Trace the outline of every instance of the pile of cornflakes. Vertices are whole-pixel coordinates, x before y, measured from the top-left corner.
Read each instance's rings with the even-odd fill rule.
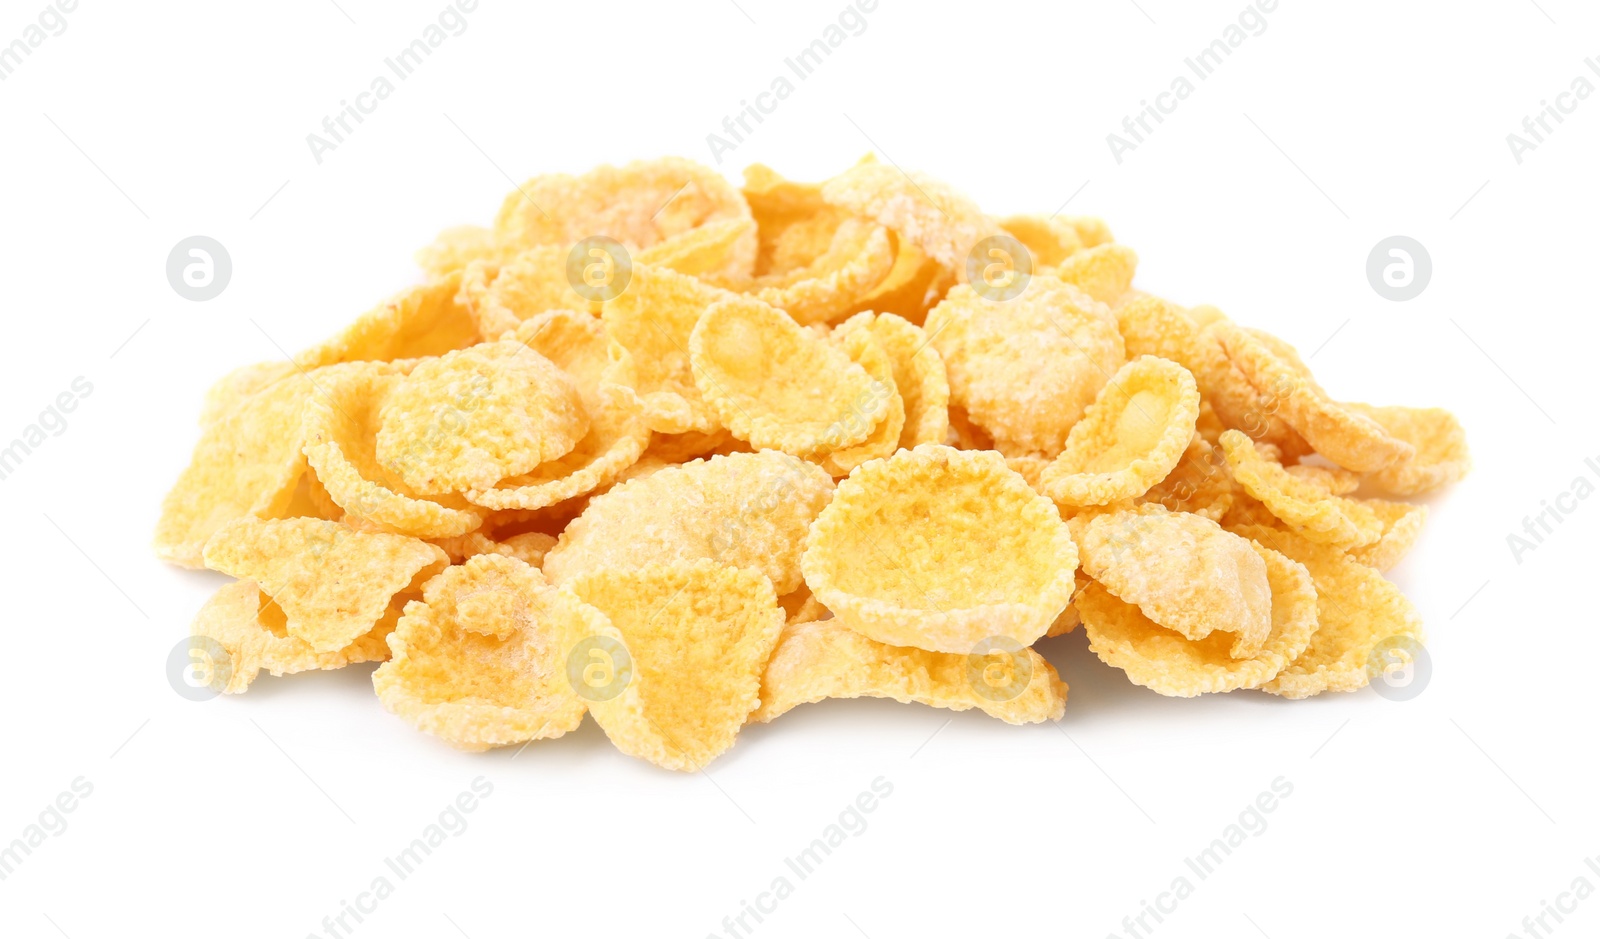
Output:
[[[235,370],[208,392],[193,458],[164,503],[154,545],[163,560],[234,576],[197,614],[190,644],[210,657],[215,691],[243,693],[256,678],[371,661],[378,701],[416,728],[469,751],[564,735],[590,714],[620,750],[666,768],[695,771],[731,746],[742,726],[824,698],[870,696],[983,712],[1013,724],[1061,718],[1068,689],[1033,644],[1083,626],[1092,651],[1134,683],[1174,697],[1252,688],[1289,698],[1363,688],[1385,664],[1419,653],[1424,631],[1416,610],[1383,575],[1417,540],[1427,509],[1404,501],[1461,479],[1470,463],[1461,425],[1445,410],[1345,403],[1324,392],[1293,348],[1208,306],[1186,307],[1132,288],[1137,256],[1096,219],[1033,215],[994,219],[946,184],[868,159],[823,184],[795,182],[755,165],[740,188],[689,160],[665,159],[533,179],[508,195],[491,227],[450,228],[419,255],[428,280],[367,312],[333,338],[292,358]]]

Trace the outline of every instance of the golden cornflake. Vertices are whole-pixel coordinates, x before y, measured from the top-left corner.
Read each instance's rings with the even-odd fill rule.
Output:
[[[699,393],[690,360],[690,336],[704,311],[715,302],[734,295],[694,278],[668,269],[641,265],[634,267],[629,284],[618,296],[604,302],[602,317],[611,345],[611,361],[606,380],[625,389],[635,400],[650,430],[661,433],[712,432],[721,426]]]
[[[776,449],[805,458],[864,443],[887,410],[895,389],[875,380],[840,347],[810,333],[781,311],[753,298],[740,297],[715,302],[703,313],[688,343],[696,382],[705,401],[734,436],[757,449]]]
[[[570,584],[573,594],[602,613],[604,622],[583,638],[600,638],[623,648],[633,675],[620,690],[590,688],[589,711],[621,751],[669,769],[694,772],[731,746],[750,713],[758,707],[761,676],[786,618],[769,581],[759,573],[702,560],[685,564],[654,564],[633,571],[600,570],[579,577]]]
[[[601,627],[602,618],[570,595],[543,584],[537,572],[514,559],[491,554],[479,556],[434,578],[424,587],[423,600],[409,603],[388,640],[393,656],[373,674],[373,684],[383,706],[420,730],[463,750],[481,750],[563,735],[579,726],[585,705],[570,686],[566,672],[567,639]]]
[[[1174,470],[1194,435],[1200,400],[1193,376],[1180,365],[1152,356],[1141,356],[1119,369],[1069,432],[1062,451],[1041,476],[1046,493],[1065,506],[1101,505],[1141,496]]]
[[[1110,377],[1124,364],[1124,345],[1111,310],[1076,288],[1048,275],[1035,274],[1020,294],[1008,301],[986,299],[969,286],[957,286],[929,313],[925,328],[946,366],[952,404],[960,407],[1006,451],[1059,454],[1069,433]]]
[[[900,449],[912,449],[924,443],[944,443],[949,430],[949,387],[943,361],[923,330],[903,318],[890,313],[875,314],[863,311],[836,326],[835,334],[843,340],[856,330],[865,330],[889,356],[892,364],[894,384],[903,404],[905,417],[898,445]]]
[[[833,481],[821,468],[778,451],[718,456],[656,471],[644,478],[627,481],[594,498],[582,515],[570,524],[545,559],[544,570],[553,583],[564,584],[589,571],[638,569],[653,561],[689,561],[709,558],[731,566],[753,568],[767,577],[782,595],[801,587],[800,558],[806,531],[834,493]]]
[[[337,522],[304,518],[269,520],[241,519],[217,531],[206,544],[204,558],[207,567],[260,585],[286,614],[288,634],[308,643],[317,652],[336,651],[372,629],[394,596],[446,567],[449,558],[441,548],[407,536],[356,531]]]
[[[464,495],[472,503],[494,509],[539,509],[579,497],[611,483],[639,460],[651,437],[635,400],[609,381],[607,340],[600,322],[585,314],[559,310],[544,313],[521,324],[514,339],[534,355],[541,355],[557,365],[574,386],[588,420],[588,430],[571,451],[525,472],[501,479],[490,488],[470,488]]]
[[[1399,640],[1420,644],[1426,639],[1419,615],[1398,589],[1369,566],[1345,556],[1336,549],[1277,530],[1248,527],[1239,529],[1239,533],[1286,555],[1303,565],[1316,588],[1318,627],[1310,643],[1264,690],[1290,698],[1303,698],[1326,691],[1353,691],[1366,686],[1371,679],[1370,660],[1378,644]]]
[[[1040,637],[1065,607],[1073,590],[1078,551],[1053,505],[1007,467],[998,453],[958,451],[939,445],[927,445],[862,465],[840,484],[833,500],[812,525],[802,562],[807,585],[840,622],[880,642],[935,651],[967,653],[980,641],[997,637],[1025,645]]]
[[[945,184],[917,172],[908,175],[895,166],[873,162],[863,162],[822,185],[821,192],[824,201],[892,229],[946,269],[954,271],[962,268],[971,249],[984,238],[998,233],[1000,228],[969,200]]]
[[[1192,514],[1168,511],[1159,505],[1147,504],[1134,509],[1077,517],[1071,523],[1084,572],[1122,601],[1136,605],[1148,619],[1191,640],[1202,640],[1218,629],[1236,635],[1229,653],[1233,658],[1248,658],[1258,653],[1271,628],[1271,595],[1265,562],[1246,540],[1225,530],[1215,522]]]
[[[1123,670],[1132,682],[1169,696],[1190,697],[1201,694],[1264,686],[1306,650],[1318,628],[1317,593],[1305,568],[1282,554],[1253,545],[1265,565],[1271,592],[1271,630],[1259,651],[1249,658],[1233,658],[1233,643],[1225,633],[1213,633],[1198,642],[1150,621],[1136,606],[1118,599],[1099,583],[1090,583],[1075,599],[1092,649],[1103,661]]]
[[[975,708],[1014,725],[1061,719],[1068,690],[1052,666],[1032,649],[997,649],[971,654],[943,653],[897,647],[875,641],[833,620],[799,622],[785,628],[762,677],[759,708],[750,719],[767,723],[798,705],[833,698],[879,697],[960,711]]]
[[[1372,508],[1358,501],[1332,495],[1321,483],[1290,474],[1281,464],[1265,455],[1242,432],[1231,430],[1222,435],[1220,443],[1234,478],[1275,516],[1293,530],[1314,541],[1350,548],[1372,543],[1381,537],[1384,525]]]
[[[319,394],[307,402],[304,420],[305,456],[330,496],[345,512],[347,520],[418,537],[448,537],[472,531],[482,522],[484,513],[456,495],[421,496],[404,483],[399,474],[385,466],[376,453],[376,436],[382,407],[404,378],[402,370],[386,363],[362,363],[329,370],[318,379]]]
[[[1387,432],[1380,423],[1352,408],[1332,400],[1312,378],[1309,370],[1290,346],[1267,335],[1246,330],[1228,322],[1217,322],[1206,328],[1216,335],[1230,360],[1260,394],[1266,396],[1279,415],[1320,454],[1340,467],[1359,472],[1374,472],[1413,455],[1413,446]]]
[[[1348,403],[1347,407],[1373,420],[1392,436],[1410,445],[1415,452],[1371,474],[1369,478],[1380,489],[1393,495],[1408,496],[1428,493],[1458,481],[1470,471],[1471,460],[1464,429],[1451,412],[1436,408],[1382,407]]]
[[[219,589],[200,610],[191,628],[192,635],[216,642],[229,657],[226,679],[218,690],[228,694],[243,693],[264,669],[274,677],[312,670],[338,669],[346,665],[387,660],[390,654],[386,639],[400,616],[400,598],[389,605],[371,629],[344,647],[330,651],[317,651],[309,642],[289,634],[285,612],[253,582],[240,580]],[[211,667],[216,670],[221,663],[212,662]]]
[[[532,178],[507,195],[495,221],[494,232],[500,245],[518,250],[549,244],[568,246],[591,236],[614,238],[632,252],[652,248],[675,238],[690,237],[698,227],[721,220],[750,220],[750,211],[741,194],[714,170],[680,157],[633,162],[621,167],[602,166],[577,178],[563,173]],[[749,276],[755,260],[756,234],[752,227],[729,257],[724,273]]]
[[[378,459],[416,492],[442,493],[487,487],[567,454],[589,430],[589,417],[571,380],[543,356],[514,341],[500,341],[453,352],[417,365],[388,396],[380,413],[375,445]]]

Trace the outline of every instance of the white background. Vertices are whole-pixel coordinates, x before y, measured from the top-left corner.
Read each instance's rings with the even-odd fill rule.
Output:
[[[1137,285],[1184,303],[1208,302],[1296,343],[1335,396],[1454,408],[1468,427],[1478,467],[1466,482],[1436,500],[1426,536],[1393,576],[1420,608],[1431,634],[1432,681],[1416,700],[1395,704],[1369,691],[1292,703],[1252,693],[1173,701],[1132,686],[1088,653],[1081,633],[1041,646],[1072,687],[1064,721],[1030,728],[885,701],[826,701],[751,730],[705,774],[675,775],[617,755],[594,725],[520,753],[456,754],[383,711],[370,691],[370,667],[258,682],[245,696],[191,704],[168,687],[163,662],[220,576],[163,568],[146,549],[161,497],[189,456],[203,389],[230,368],[304,348],[418,275],[410,254],[448,224],[487,221],[514,178],[670,153],[711,160],[705,138],[835,19],[844,0],[520,5],[490,0],[320,166],[304,140],[436,17],[444,2],[85,3],[0,86],[4,361],[0,437],[8,442],[79,375],[94,385],[67,423],[4,481],[1,840],[10,841],[80,775],[94,791],[0,887],[0,932],[8,936],[314,935],[478,775],[495,788],[454,836],[355,929],[358,936],[725,935],[723,925],[878,776],[894,788],[854,835],[755,928],[755,936],[1108,935],[1184,873],[1196,886],[1154,935],[1308,937],[1364,934],[1504,937],[1569,886],[1600,847],[1593,774],[1597,499],[1584,500],[1543,545],[1515,560],[1506,537],[1600,462],[1600,424],[1594,416],[1597,96],[1517,164],[1504,138],[1572,81],[1600,51],[1600,13],[1576,0],[1316,4],[1288,0],[1120,166],[1104,139],[1239,15],[1244,1],[937,4],[889,0],[720,167],[732,176],[755,160],[805,180],[835,173],[866,152],[946,179],[995,212],[1102,214],[1142,259]],[[232,284],[210,303],[179,299],[163,274],[168,250],[193,233],[220,239],[234,259]],[[1418,238],[1434,260],[1431,286],[1405,304],[1379,299],[1363,273],[1371,246],[1392,233]],[[1202,882],[1183,866],[1280,775],[1294,787],[1262,831]],[[0,2],[0,43],[19,37],[44,1]],[[1600,899],[1587,899],[1558,927],[1560,936],[1600,931]]]

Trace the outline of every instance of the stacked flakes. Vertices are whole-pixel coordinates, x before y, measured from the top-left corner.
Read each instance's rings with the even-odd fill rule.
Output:
[[[986,713],[1015,724],[1061,717],[1067,689],[1032,644],[1083,625],[1095,654],[1139,684],[1172,696],[1255,688],[1290,698],[1365,687],[1380,664],[1418,653],[1423,631],[1415,610],[1383,575],[1418,538],[1426,508],[1378,496],[1414,497],[1457,481],[1470,466],[1462,427],[1444,410],[1342,403],[1327,395],[1289,345],[1204,307],[1186,308],[1130,288],[1137,257],[1093,218],[990,217],[945,184],[867,160],[823,184],[798,183],[753,166],[741,191],[693,162],[668,159],[533,179],[508,196],[492,228],[452,228],[420,256],[430,276],[293,360],[240,368],[207,394],[200,444],[164,505],[155,544],[162,559],[236,576],[200,610],[190,641],[213,658],[215,691],[243,692],[263,668],[275,675],[377,660],[373,683],[385,708],[453,745],[474,750],[563,735],[590,714],[622,751],[672,769],[696,770],[732,745],[741,726],[826,697],[877,696]]]

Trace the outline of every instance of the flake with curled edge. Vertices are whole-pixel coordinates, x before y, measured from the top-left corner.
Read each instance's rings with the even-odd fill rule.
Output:
[[[712,303],[694,328],[689,345],[695,380],[702,396],[724,426],[755,449],[777,449],[804,459],[863,443],[889,410],[891,395],[840,347],[809,332],[786,314],[754,298],[738,297]]]
[[[850,215],[822,201],[821,184],[790,180],[765,165],[753,164],[745,168],[742,192],[756,222],[759,246],[755,268],[755,276],[782,273],[806,266],[828,249],[838,224]]]
[[[537,572],[516,559],[489,554],[448,569],[424,586],[422,600],[408,603],[388,641],[393,656],[373,674],[373,685],[383,706],[418,729],[463,750],[475,751],[561,735],[579,726],[585,705],[569,684],[566,665],[570,637],[598,629],[603,619],[570,595],[544,584]]]
[[[373,628],[394,596],[410,587],[417,586],[450,563],[447,554],[437,546],[402,535],[360,532],[336,522],[306,518],[274,520],[241,519],[217,531],[207,543],[203,557],[208,568],[259,584],[286,614],[288,633],[320,652],[332,652],[345,647]]]
[[[846,476],[857,466],[870,460],[889,456],[899,448],[899,441],[907,417],[905,403],[899,392],[891,359],[873,335],[865,330],[855,330],[838,335],[837,341],[855,363],[863,368],[871,378],[876,392],[888,397],[888,407],[865,441],[855,446],[833,450],[821,457],[821,465],[834,477]]]
[[[280,607],[252,581],[239,580],[220,588],[204,605],[191,626],[191,635],[215,641],[229,656],[227,679],[219,690],[227,694],[244,693],[264,669],[275,677],[313,670],[337,669],[350,664],[385,661],[390,655],[386,640],[398,620],[405,595],[398,595],[369,630],[341,649],[319,652],[307,642],[288,633],[286,616]],[[220,663],[211,662],[214,671]]]
[[[999,227],[972,202],[947,185],[919,172],[908,174],[891,165],[865,161],[823,184],[821,192],[824,201],[892,229],[949,271],[962,270],[968,254],[981,239],[1000,233]]]
[[[659,470],[643,478],[627,481],[594,498],[581,516],[570,523],[544,561],[544,571],[553,583],[564,584],[585,573],[603,570],[633,570],[655,561],[688,561],[709,558],[732,566],[754,568],[770,579],[782,595],[801,587],[800,558],[806,531],[834,493],[834,481],[818,466],[776,451],[713,457]]]
[[[1124,365],[1107,383],[1068,434],[1062,451],[1041,476],[1046,492],[1057,502],[1068,506],[1101,505],[1142,496],[1174,470],[1194,435],[1200,399],[1193,376],[1179,364],[1152,356],[1142,356]]]
[[[703,312],[715,302],[735,295],[693,277],[664,268],[635,265],[627,289],[603,303],[602,319],[610,344],[610,361],[605,378],[609,383],[621,386],[636,402],[649,428],[657,433],[713,432],[721,426],[698,388],[690,358],[690,337]]]
[[[758,277],[745,288],[764,302],[788,312],[796,321],[804,325],[829,322],[846,313],[885,279],[895,263],[894,240],[886,229],[861,219],[847,218],[835,226],[827,249],[802,266]]]
[[[556,364],[573,384],[589,419],[588,430],[571,451],[521,474],[505,477],[489,488],[467,490],[464,497],[472,503],[494,509],[538,509],[583,496],[613,482],[640,459],[651,436],[633,401],[608,381],[608,343],[601,323],[589,315],[557,309],[534,317],[517,328],[515,341]]]
[[[497,241],[508,250],[523,250],[538,245],[571,245],[590,236],[607,236],[623,244],[630,254],[653,248],[678,237],[693,237],[695,229],[720,220],[751,220],[750,210],[741,193],[716,171],[690,160],[670,157],[629,163],[620,167],[604,165],[579,176],[552,173],[530,179],[507,195],[493,225]],[[748,278],[756,257],[756,234],[752,226],[732,251],[721,274]]]
[[[899,316],[889,313],[862,312],[835,326],[834,334],[842,339],[857,330],[865,330],[891,358],[895,386],[903,402],[905,417],[898,445],[899,449],[912,449],[924,443],[944,443],[949,430],[949,386],[942,358],[930,342],[925,331]]]
[[[1383,526],[1383,533],[1377,541],[1347,550],[1348,556],[1381,572],[1390,570],[1408,553],[1420,537],[1428,514],[1427,506],[1375,499],[1362,499],[1361,503],[1375,512]]]
[[[1326,545],[1320,545],[1286,532],[1258,527],[1240,527],[1238,533],[1282,553],[1304,566],[1316,588],[1318,627],[1308,646],[1262,690],[1290,698],[1304,698],[1327,691],[1354,691],[1366,686],[1371,678],[1369,662],[1374,649],[1384,641],[1403,640],[1420,644],[1426,640],[1420,616],[1401,591],[1372,568]]]
[[[448,537],[472,531],[482,523],[485,512],[455,494],[424,496],[415,492],[377,457],[375,441],[382,406],[404,378],[404,368],[392,363],[345,364],[318,374],[318,394],[305,404],[305,456],[332,500],[344,510],[347,520],[382,530],[422,537]]]
[[[892,646],[869,639],[833,619],[798,623],[785,628],[761,679],[761,706],[751,717],[752,722],[768,722],[799,705],[834,698],[878,697],[960,711],[973,708],[1011,724],[1037,723],[1062,718],[1068,689],[1045,658],[1028,648],[988,656],[933,652]]]
[[[1155,355],[1178,363],[1192,372],[1203,398],[1211,405],[1223,425],[1241,430],[1254,439],[1271,443],[1292,456],[1304,454],[1310,449],[1294,430],[1277,415],[1271,401],[1264,398],[1229,359],[1216,335],[1207,331],[1195,312],[1156,297],[1143,297],[1118,306],[1115,313],[1128,356]],[[1210,311],[1208,323],[1226,319],[1214,308],[1204,308]],[[1213,443],[1218,431],[1207,434]]]
[[[1373,472],[1413,456],[1414,447],[1391,434],[1377,421],[1333,399],[1313,380],[1309,369],[1290,346],[1262,332],[1243,329],[1230,322],[1218,321],[1205,328],[1219,340],[1229,359],[1268,403],[1316,452],[1337,465],[1358,472]]]
[[[631,678],[620,691],[589,702],[589,711],[619,750],[667,769],[695,772],[733,745],[740,728],[759,705],[760,679],[786,619],[769,580],[757,571],[731,567],[704,559],[690,563],[654,564],[633,571],[600,570],[578,577],[569,586],[574,595],[600,612],[603,620],[589,635],[624,646],[631,664]]]
[[[221,413],[204,426],[189,463],[163,501],[153,541],[154,551],[160,559],[185,567],[202,568],[204,544],[218,529],[237,518],[277,516],[291,503],[307,467],[301,448],[305,439],[302,418],[326,373],[301,374],[293,371],[227,404],[218,403]]]
[[[1073,601],[1080,611],[1091,649],[1104,662],[1125,671],[1130,681],[1164,695],[1183,697],[1264,686],[1306,650],[1318,628],[1316,591],[1305,567],[1277,552],[1253,544],[1266,566],[1271,592],[1271,630],[1260,651],[1250,658],[1236,659],[1230,654],[1232,643],[1227,633],[1214,633],[1196,642],[1148,620],[1137,606],[1118,599],[1099,583],[1090,583]]]
[[[955,286],[929,314],[924,327],[946,366],[951,401],[1008,452],[1060,453],[1071,427],[1078,422],[1112,374],[1124,364],[1124,345],[1110,310],[1078,289],[1047,274],[1035,274],[1019,295],[1008,300],[986,299],[968,285]]]
[[[1257,655],[1270,632],[1272,599],[1266,564],[1246,539],[1230,533],[1213,521],[1192,514],[1168,511],[1159,505],[1146,504],[1133,509],[1075,517],[1069,524],[1078,545],[1083,571],[1120,600],[1136,605],[1150,621],[1193,640],[1203,640],[1217,630],[1235,634],[1229,655],[1237,660]]]
[[[568,454],[590,429],[590,417],[572,380],[549,360],[517,341],[504,340],[456,351],[420,363],[391,391],[380,410],[376,442],[377,459],[417,493],[444,493],[485,488]]]
[[[1358,501],[1333,495],[1322,484],[1288,473],[1282,465],[1262,454],[1243,432],[1231,430],[1221,435],[1220,444],[1233,476],[1244,489],[1291,529],[1314,541],[1349,549],[1375,542],[1383,535],[1383,523],[1374,510]]]
[[[843,623],[880,642],[935,651],[967,653],[980,641],[1000,637],[1026,646],[1042,635],[1066,606],[1073,590],[1078,551],[1053,505],[1007,467],[998,453],[926,445],[860,466],[838,486],[837,493],[810,528],[802,561],[806,582],[819,599]]]
[[[1368,477],[1376,488],[1392,495],[1411,496],[1431,492],[1464,478],[1471,469],[1471,458],[1463,427],[1449,411],[1438,408],[1415,408],[1399,406],[1378,406],[1352,403],[1345,406],[1379,423],[1389,434],[1413,446],[1413,453],[1373,473]]]
[[[445,583],[449,586],[429,593],[423,584],[425,597],[434,613],[447,618],[462,630],[503,639],[510,637],[518,630],[532,625],[535,610],[529,600],[548,584],[540,570],[507,553],[485,552],[469,557],[461,564],[450,568]]]

